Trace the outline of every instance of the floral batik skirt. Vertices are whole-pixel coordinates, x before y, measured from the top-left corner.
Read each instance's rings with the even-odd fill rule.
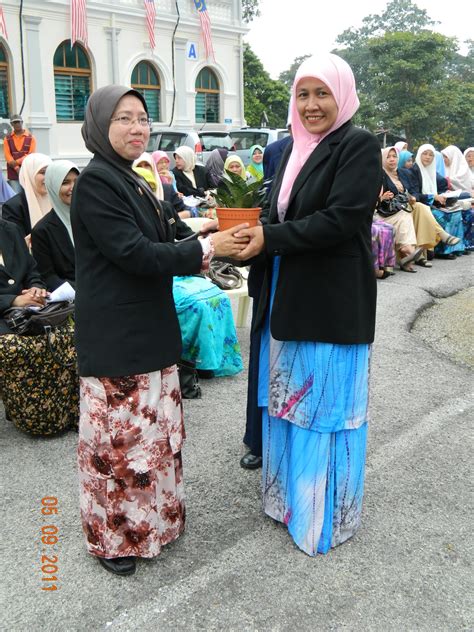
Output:
[[[240,372],[243,368],[240,349],[229,297],[218,287],[207,278],[196,276],[182,276],[173,278],[173,295],[181,331],[183,349],[182,354],[182,359],[195,363],[198,370],[212,370],[215,376],[231,376]]]
[[[80,415],[78,457],[81,517],[89,554],[109,558],[131,556],[150,558],[159,555],[162,546],[176,540],[184,528],[185,514],[181,453],[184,436],[183,414],[177,369],[172,367],[147,374],[114,378],[80,378]]]
[[[450,245],[440,241],[436,246],[434,250],[435,254],[440,255],[454,254],[458,252],[462,252],[465,248],[463,239],[464,237],[462,210],[451,211],[439,209],[435,207],[431,207],[432,214],[443,229],[451,235],[460,239],[458,243],[454,245]]]
[[[350,538],[356,531],[360,523],[364,485],[368,411],[368,390],[370,355],[370,345],[338,345],[329,343],[276,341],[271,337],[268,320],[262,335],[259,386],[259,405],[263,407],[263,506],[266,514],[285,524],[298,547],[311,556],[322,553]],[[273,297],[279,262],[278,258],[275,262],[272,290]]]
[[[374,219],[371,229],[372,233],[372,251],[374,266],[375,270],[393,270],[396,263],[395,247],[394,242],[394,230],[391,225],[378,219]]]
[[[79,383],[77,373],[73,326],[69,325],[52,332],[49,345],[46,336],[10,334],[0,335],[0,397],[3,401],[7,418],[21,430],[35,435],[46,436],[57,434],[69,428],[77,429],[79,413]]]

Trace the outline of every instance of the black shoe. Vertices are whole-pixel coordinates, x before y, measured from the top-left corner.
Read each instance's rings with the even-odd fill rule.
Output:
[[[454,253],[451,253],[447,254],[435,254],[435,257],[441,259],[452,260],[456,259],[456,255]]]
[[[210,379],[214,378],[214,374],[215,375],[213,370],[207,370],[197,369],[197,373],[200,378],[205,379]]]
[[[250,452],[243,456],[240,462],[241,467],[245,469],[257,469],[262,467],[262,457],[255,455]]]
[[[110,572],[121,576],[125,576],[134,574],[136,569],[136,564],[135,557],[127,557],[109,558],[98,557],[99,562],[104,568]]]

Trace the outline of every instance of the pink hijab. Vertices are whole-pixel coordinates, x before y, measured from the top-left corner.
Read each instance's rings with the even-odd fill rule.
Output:
[[[359,107],[359,100],[356,92],[354,75],[349,65],[340,57],[331,53],[310,57],[302,63],[296,74],[291,93],[290,114],[292,125],[293,146],[292,151],[286,167],[278,199],[278,215],[281,222],[284,220],[292,188],[296,178],[306,161],[317,146],[325,137],[351,119]],[[322,134],[312,134],[305,129],[296,108],[296,89],[299,81],[307,76],[323,81],[330,90],[338,107],[337,119],[332,127]]]

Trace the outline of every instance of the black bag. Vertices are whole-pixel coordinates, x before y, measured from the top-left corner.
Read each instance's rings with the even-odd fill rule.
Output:
[[[389,200],[384,200],[379,203],[378,213],[384,217],[388,217],[393,215],[402,210],[411,213],[412,209],[409,205],[409,201],[408,197],[406,193],[400,192]]]
[[[53,328],[62,326],[70,322],[70,317],[74,316],[74,302],[70,301],[60,301],[58,302],[51,302],[37,310],[29,307],[11,307],[4,312],[3,317],[7,325],[13,333],[29,335],[39,335],[47,333]]]
[[[181,359],[178,363],[178,372],[182,398],[187,399],[200,399],[202,394],[199,384],[199,380],[197,371],[193,362],[188,361]]]
[[[216,259],[212,259],[209,268],[208,273],[209,279],[221,289],[226,290],[239,289],[243,284],[243,277],[239,270],[233,265],[227,262]]]

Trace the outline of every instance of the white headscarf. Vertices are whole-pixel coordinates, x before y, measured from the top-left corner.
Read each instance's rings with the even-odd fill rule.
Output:
[[[195,167],[196,163],[196,157],[194,151],[189,147],[185,146],[181,146],[176,149],[174,153],[181,157],[184,161],[184,168],[183,172],[191,182],[196,189],[196,184],[195,177],[193,171]]]
[[[72,231],[70,215],[70,205],[64,203],[60,197],[60,191],[63,181],[71,170],[75,170],[79,174],[79,168],[73,162],[65,160],[58,160],[51,163],[46,172],[45,185],[54,211],[66,228],[72,242],[74,244],[73,232]]]
[[[153,174],[156,183],[155,196],[160,200],[164,200],[164,193],[162,183],[156,167],[156,164],[151,154],[144,152],[139,158],[134,161],[132,167],[137,167],[140,163],[144,162],[150,166],[150,169]]]
[[[19,183],[24,189],[28,205],[28,209],[32,228],[47,213],[51,210],[52,206],[51,202],[47,193],[42,196],[37,190],[35,184],[35,177],[40,170],[50,165],[53,162],[49,156],[39,153],[31,153],[25,157],[22,163],[19,174]]]
[[[436,178],[436,172],[435,149],[433,145],[429,144],[423,144],[418,149],[416,156],[415,161],[419,168],[422,176],[422,193],[426,195],[436,195],[438,194]],[[428,167],[424,167],[421,161],[421,154],[428,149],[433,152],[433,161]]]
[[[471,175],[471,188],[474,189],[474,165],[473,167],[469,167]],[[467,157],[468,153],[473,152],[474,154],[474,147],[468,147],[464,152],[464,156],[467,162]]]
[[[460,189],[471,194],[471,172],[468,164],[460,149],[454,145],[450,145],[440,152],[449,159],[450,165],[445,167],[446,177],[449,177],[451,184],[454,189]]]

